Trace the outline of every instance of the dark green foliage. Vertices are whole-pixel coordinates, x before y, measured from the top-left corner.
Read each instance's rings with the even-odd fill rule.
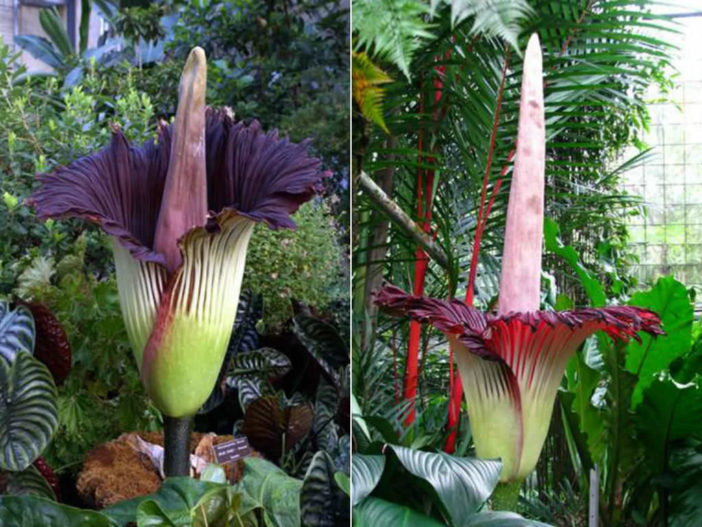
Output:
[[[178,525],[195,527],[241,525],[249,527],[300,527],[299,492],[303,482],[289,477],[276,466],[260,458],[247,458],[244,462],[244,473],[240,482],[232,486],[221,481],[223,473],[221,469],[206,471],[212,478],[197,480],[189,477],[169,478],[156,493],[120,503],[100,512],[78,509],[36,497],[0,497],[0,524],[9,527],[42,527],[49,525],[68,527],[125,527],[130,524],[139,527],[171,527]]]
[[[326,451],[322,450],[315,454],[305,475],[300,494],[302,525],[306,527],[334,527],[338,525],[348,525],[348,497],[339,486],[334,478],[335,470],[333,459]]]
[[[355,454],[353,458],[354,512],[354,525],[372,526],[417,525],[433,526],[438,525],[460,526],[473,525],[512,525],[517,526],[546,525],[527,520],[514,513],[496,512],[480,512],[497,485],[501,466],[499,461],[452,456],[441,452],[428,452],[386,443],[383,448],[383,455]],[[378,445],[368,448],[373,451]]]
[[[28,467],[20,472],[8,472],[0,473],[0,495],[21,496],[34,496],[46,498],[52,500],[57,500],[53,490],[47,481],[37,469],[32,464]]]

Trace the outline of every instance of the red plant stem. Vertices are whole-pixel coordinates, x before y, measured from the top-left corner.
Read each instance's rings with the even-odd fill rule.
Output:
[[[409,411],[404,422],[405,426],[411,425],[416,418],[415,403],[418,382],[419,352],[421,332],[421,324],[415,320],[410,323],[407,361],[403,398],[411,401]],[[423,130],[420,128],[418,141],[419,157],[419,164],[417,174],[417,221],[425,233],[431,234],[431,227],[434,175],[434,170],[428,169],[424,178],[422,169],[423,155]],[[415,253],[415,268],[413,293],[418,296],[423,295],[425,282],[429,259],[421,247],[417,246]],[[441,65],[435,67],[436,76],[433,81],[434,87],[434,103],[437,104],[441,102],[443,94],[443,82],[441,76],[445,71],[445,66]],[[420,99],[419,111],[422,116],[425,110],[423,96]],[[436,159],[432,156],[427,156],[428,164],[433,164]]]
[[[483,234],[487,219],[504,176],[508,168],[513,152],[509,155],[507,163],[493,188],[490,199],[486,208],[487,192],[499,121],[500,112],[506,79],[506,74],[509,62],[509,49],[505,57],[500,85],[498,92],[485,173],[482,187],[472,255],[466,292],[466,304],[473,306],[474,298],[474,287],[477,274],[478,257]],[[450,345],[450,363],[449,404],[447,428],[450,432],[443,449],[448,453],[453,453],[455,449],[462,397],[462,381],[458,372],[454,373],[453,362],[453,347]]]
[[[411,401],[404,423],[407,427],[415,421],[415,402],[418,379],[418,360],[421,329],[419,322],[412,320],[410,324],[406,368],[403,391],[403,399]],[[423,158],[423,130],[421,127],[418,134],[418,147],[417,190],[417,212],[418,222],[422,222],[424,218],[423,195],[423,172],[422,168]],[[415,268],[413,293],[418,296],[423,294],[427,260],[427,256],[418,245],[415,251]],[[419,113],[424,115],[424,105],[423,96],[420,96]],[[431,186],[428,191],[431,192]]]

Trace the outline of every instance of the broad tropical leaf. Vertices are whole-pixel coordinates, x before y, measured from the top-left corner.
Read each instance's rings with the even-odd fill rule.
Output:
[[[433,518],[426,516],[407,507],[377,498],[369,497],[362,501],[359,505],[355,506],[353,511],[354,527],[446,527],[443,523]]]
[[[313,411],[309,405],[302,405],[282,407],[277,396],[266,396],[253,401],[247,408],[244,422],[243,431],[253,447],[275,458],[280,457],[282,453],[289,450],[309,433],[313,419]]]
[[[46,498],[52,500],[57,500],[52,488],[48,482],[34,466],[30,466],[19,472],[0,472],[0,495],[6,495],[21,496],[28,495]]]
[[[33,463],[48,444],[58,424],[57,394],[55,385],[47,368],[33,356],[20,352],[10,364],[0,360],[0,468],[15,471],[23,470]]]
[[[14,309],[10,309],[9,303],[5,301],[0,301],[0,357],[6,361],[11,362],[15,357],[18,352],[22,351],[31,354],[33,353],[35,337],[35,324],[31,313],[25,306],[18,306]]]
[[[431,485],[449,517],[455,525],[459,525],[464,519],[473,514],[487,501],[498,482],[501,466],[500,461],[494,461],[455,457],[444,453],[434,453],[420,451],[394,445],[387,446],[396,456],[405,469],[415,476],[424,479]]]
[[[58,526],[83,527],[114,527],[114,523],[105,515],[99,512],[81,509],[57,503],[49,499],[30,496],[5,496],[0,498],[0,524],[4,527],[35,527]]]
[[[659,279],[651,290],[635,293],[629,303],[633,305],[648,308],[658,313],[661,317],[666,336],[661,340],[654,339],[647,335],[641,335],[641,343],[633,341],[628,344],[625,369],[638,377],[631,404],[634,409],[643,399],[644,390],[654,382],[656,374],[664,370],[677,358],[684,355],[690,350],[693,309],[686,287],[671,276],[667,276]]]
[[[383,472],[385,464],[385,456],[379,455],[372,455],[354,454],[352,457],[352,493],[353,505],[356,505],[369,495],[378,483]]]
[[[297,527],[301,525],[300,508],[300,493],[302,485],[302,481],[290,477],[277,466],[260,458],[249,457],[244,459],[244,475],[239,485],[244,492],[254,499],[256,505],[261,511],[266,526],[275,527]]]

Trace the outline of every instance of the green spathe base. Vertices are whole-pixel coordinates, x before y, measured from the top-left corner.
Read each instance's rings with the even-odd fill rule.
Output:
[[[496,511],[505,511],[516,512],[522,480],[506,483],[499,483],[495,489],[492,496],[492,509]]]

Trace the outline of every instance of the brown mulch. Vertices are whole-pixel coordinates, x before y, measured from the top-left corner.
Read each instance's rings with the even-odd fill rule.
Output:
[[[162,481],[157,470],[148,456],[135,450],[128,442],[125,434],[113,441],[96,446],[86,455],[76,486],[79,495],[86,505],[98,509],[106,508],[118,502],[153,493],[159,489]],[[214,462],[213,446],[234,439],[231,435],[218,436],[193,432],[191,436],[190,451],[210,462]],[[223,466],[230,482],[237,482],[243,474],[243,461],[239,460]],[[144,441],[163,446],[163,431],[156,432],[136,432]],[[256,456],[260,455],[252,450],[250,455]]]

